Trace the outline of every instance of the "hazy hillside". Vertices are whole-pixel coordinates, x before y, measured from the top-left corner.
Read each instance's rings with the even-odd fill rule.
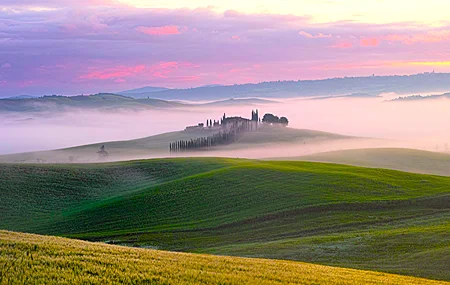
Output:
[[[450,280],[448,265],[450,261],[450,178],[406,173],[396,171],[304,162],[268,162],[249,160],[202,158],[164,159],[107,164],[75,165],[1,165],[0,174],[2,198],[0,204],[2,210],[1,229],[59,235],[112,243],[180,251],[295,260],[338,266],[389,272],[446,280]]]
[[[139,93],[149,93],[158,92],[162,91],[169,90],[169,88],[161,87],[156,87],[148,86],[144,87],[135,89],[118,92],[116,93],[119,94],[124,95],[128,95],[132,97],[136,98],[138,98],[134,96],[138,94]]]
[[[111,111],[123,109],[134,110],[143,110],[158,107],[179,107],[184,105],[177,102],[173,102],[156,99],[136,99],[120,95],[112,94],[95,94],[97,95],[81,96],[46,96],[37,98],[15,99],[0,99],[0,112],[59,112],[67,110],[79,109],[84,110],[100,110]]]
[[[161,87],[154,87],[148,86],[146,87],[145,87],[129,90],[118,92],[116,93],[118,94],[126,96],[137,99],[141,99],[152,98],[152,94],[156,92],[160,92],[170,90],[169,88]]]
[[[98,157],[97,152],[103,144],[109,153],[111,161],[117,161],[144,158],[165,157],[170,155],[169,150],[169,143],[180,140],[186,140],[213,135],[220,130],[206,128],[201,130],[192,130],[167,133],[134,140],[99,143],[58,150],[5,155],[0,156],[0,162],[18,163],[19,162],[36,163],[38,159],[50,163],[89,162],[98,162]],[[189,155],[228,156],[233,155],[232,150],[244,150],[261,147],[268,145],[280,145],[310,144],[332,142],[339,140],[347,140],[352,138],[340,135],[310,130],[303,130],[273,126],[263,126],[256,131],[246,133],[236,142],[230,145],[226,145],[192,153]],[[220,153],[222,150],[227,152]]]
[[[281,103],[280,102],[269,100],[254,98],[248,98],[236,99],[232,98],[227,100],[217,101],[203,104],[200,106],[206,106],[204,107],[211,106],[222,106],[251,105],[273,104]]]
[[[426,96],[420,95],[416,95],[401,97],[391,100],[389,101],[392,102],[398,102],[413,101],[426,100],[443,99],[450,98],[450,93],[444,93],[446,94],[434,95],[430,95]]]
[[[179,253],[151,250],[128,248],[61,238],[0,231],[0,262],[4,264],[5,269],[0,277],[0,282],[7,284],[39,283],[54,284],[118,283],[123,284],[248,284],[398,284],[447,284],[447,283],[418,278],[374,272],[348,269],[294,262],[257,259],[250,259]]]
[[[324,100],[328,99],[345,98],[377,98],[382,96],[378,95],[377,95],[365,93],[354,93],[346,95],[323,96],[317,97],[313,97],[312,100]]]
[[[431,92],[446,91],[450,90],[450,74],[446,73],[430,73],[426,74],[418,74],[406,76],[383,76],[355,77],[335,78],[319,80],[280,81],[266,82],[255,84],[246,84],[226,86],[201,87],[186,89],[173,89],[157,92],[149,92],[139,93],[139,97],[150,97],[169,100],[171,99],[182,100],[214,100],[232,98],[245,98],[249,97],[268,98],[287,98],[300,97],[341,95],[363,94],[366,96],[375,96],[385,92],[395,92],[401,94],[409,94],[419,92]]]
[[[34,98],[28,98],[22,97],[14,98],[0,99],[0,112],[13,112],[17,113],[40,112],[61,112],[75,109],[80,110],[96,110],[104,111],[127,110],[150,110],[156,108],[189,108],[225,107],[242,106],[248,106],[268,104],[275,104],[279,102],[255,98],[236,99],[232,99],[202,103],[183,103],[176,101],[171,101],[144,97],[140,98],[129,95],[105,94],[95,94],[97,95],[77,96],[46,96]]]
[[[393,149],[355,149],[329,152],[300,157],[292,157],[280,158],[280,160],[297,160],[323,162],[327,162],[345,164],[368,167],[386,168],[419,173],[450,176],[450,154],[432,152],[408,149],[391,148]]]
[[[314,130],[296,129],[265,125],[263,125],[256,131],[246,133],[243,137],[239,139],[235,145],[246,144],[256,144],[279,143],[286,143],[303,142],[315,140],[330,140],[350,138],[350,137],[332,133],[317,131]]]
[[[3,99],[16,99],[14,100],[29,99],[36,98],[36,96],[26,95],[18,95],[20,96],[16,96],[4,98]],[[3,98],[0,98],[1,99]]]

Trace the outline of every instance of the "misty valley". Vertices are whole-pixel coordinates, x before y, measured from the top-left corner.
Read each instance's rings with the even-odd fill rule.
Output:
[[[448,125],[444,124],[450,103],[444,96],[427,100],[391,100],[399,96],[393,93],[383,93],[376,96],[364,97],[345,96],[265,99],[253,98],[210,101],[177,101],[154,99],[135,99],[124,95],[102,94],[71,98],[62,96],[6,99],[10,109],[2,111],[2,133],[6,138],[1,144],[2,209],[5,217],[0,223],[3,230],[55,235],[123,246],[189,252],[302,261],[360,269],[368,269],[448,281],[447,259],[449,247],[448,224],[449,219],[450,155],[448,147]],[[419,260],[411,262],[417,254],[430,263],[426,268]],[[2,240],[12,240],[11,232],[1,232]],[[389,250],[380,250],[382,243],[389,243]],[[409,251],[401,250],[404,243],[408,245]],[[32,236],[23,236],[33,244]]]

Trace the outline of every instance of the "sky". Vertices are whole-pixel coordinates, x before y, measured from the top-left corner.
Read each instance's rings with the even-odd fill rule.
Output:
[[[450,2],[446,0],[413,1],[401,0],[277,0],[245,0],[210,1],[202,0],[167,0],[161,1],[123,0],[0,0],[0,97],[23,95],[61,94],[68,95],[113,92],[145,86],[161,86],[173,88],[187,88],[211,84],[235,84],[279,80],[320,79],[332,77],[404,74],[410,74],[431,71],[450,72],[450,23],[447,16],[450,9]]]

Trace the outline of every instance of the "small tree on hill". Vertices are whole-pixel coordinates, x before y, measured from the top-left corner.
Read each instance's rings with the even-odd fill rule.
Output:
[[[288,126],[289,122],[289,121],[286,117],[282,117],[279,119],[279,123],[283,125],[284,126]]]
[[[99,156],[99,160],[104,160],[108,158],[109,157],[109,153],[106,150],[104,145],[103,144],[100,148],[100,149],[97,153]]]
[[[272,114],[268,113],[263,116],[262,122],[271,124],[275,124],[279,123],[279,118],[276,116]]]

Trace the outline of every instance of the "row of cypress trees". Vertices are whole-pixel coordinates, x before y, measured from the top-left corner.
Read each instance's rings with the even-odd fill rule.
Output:
[[[210,136],[187,140],[180,140],[169,144],[169,148],[170,152],[181,152],[199,150],[216,146],[229,144],[234,142],[245,132],[252,130],[252,126],[250,121],[241,119],[243,120],[235,120],[231,123],[222,126],[222,130],[218,133],[214,134]]]

